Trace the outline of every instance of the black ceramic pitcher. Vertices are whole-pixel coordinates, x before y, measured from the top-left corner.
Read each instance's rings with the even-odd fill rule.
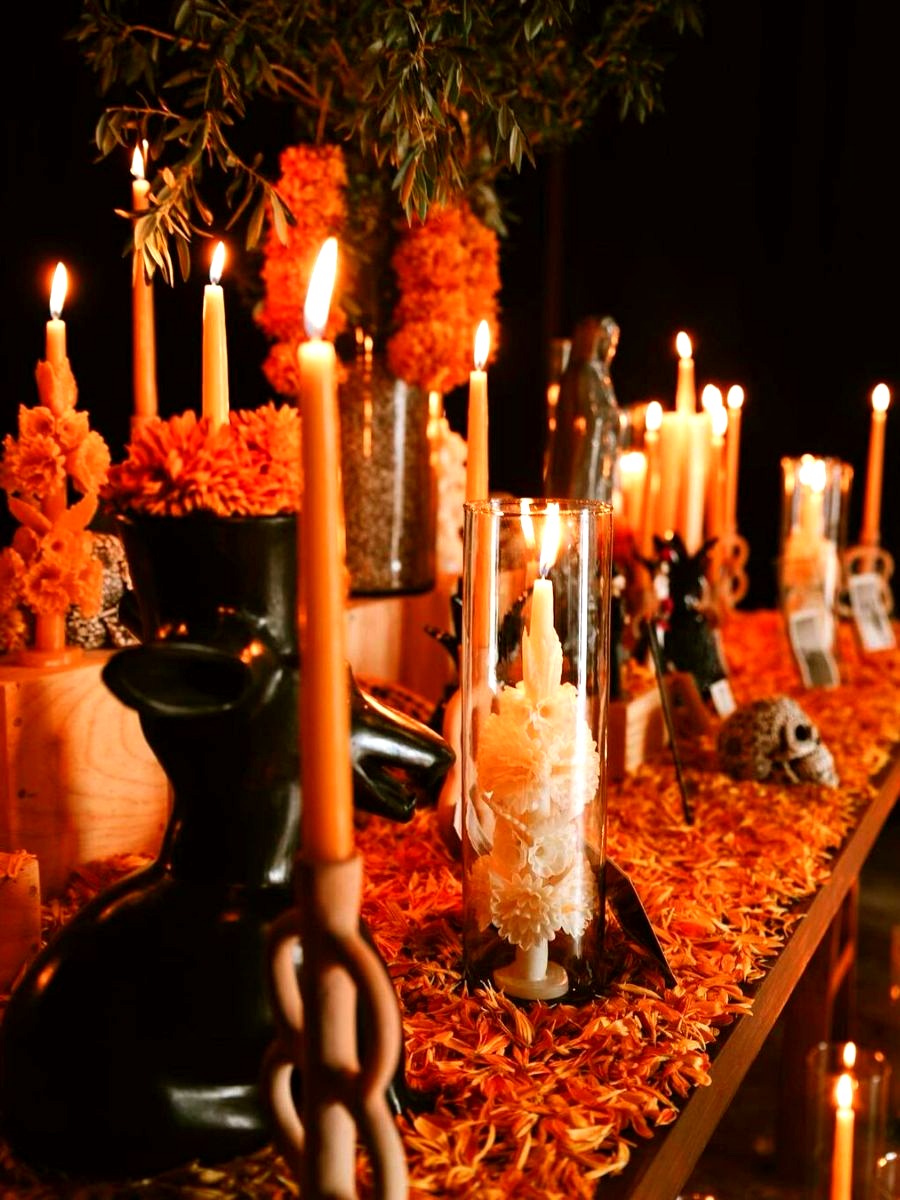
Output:
[[[33,1162],[99,1177],[155,1173],[190,1160],[222,1161],[256,1149],[270,1138],[270,1122],[259,1093],[260,1066],[274,1033],[268,989],[267,939],[270,922],[294,902],[291,879],[299,826],[298,673],[296,631],[296,525],[294,516],[227,518],[198,517],[122,519],[121,529],[140,609],[142,644],[116,653],[104,667],[104,681],[121,700],[138,711],[146,739],[171,781],[174,806],[156,862],[103,892],[76,915],[38,956],[12,996],[1,1027],[0,1098],[5,1134],[16,1153]],[[353,751],[357,796],[367,807],[402,820],[412,814],[416,791],[434,795],[453,758],[449,746],[423,725],[375,703],[353,688]],[[402,1061],[388,1097],[396,1111],[417,1101],[405,1085]],[[390,764],[407,771],[407,787]]]

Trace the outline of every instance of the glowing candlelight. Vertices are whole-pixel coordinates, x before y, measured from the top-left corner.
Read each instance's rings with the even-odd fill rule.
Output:
[[[301,848],[307,862],[341,862],[354,854],[353,801],[350,749],[350,706],[346,647],[344,533],[337,409],[336,358],[333,344],[321,338],[326,326],[337,265],[337,239],[329,238],[322,246],[311,277],[304,310],[305,328],[310,339],[298,348],[302,434],[303,495],[301,517],[298,523],[298,577],[301,618],[300,754],[302,771]]]
[[[797,522],[808,553],[812,552],[824,535],[824,492],[827,479],[827,468],[824,460],[807,454],[802,456],[797,475],[800,491]]]
[[[637,545],[640,541],[643,518],[643,507],[647,473],[647,459],[644,451],[634,450],[623,453],[619,458],[619,484],[622,500],[622,509],[625,524],[631,531]]]
[[[709,507],[709,515],[707,525],[707,537],[720,538],[723,531],[725,494],[724,459],[725,437],[729,423],[729,412],[724,406],[720,405],[711,412],[710,476],[707,494]]]
[[[853,1104],[853,1079],[849,1073],[843,1073],[838,1078],[834,1093],[836,1106],[831,1178],[830,1200],[852,1200],[853,1175],[854,1115]]]
[[[526,691],[533,704],[538,704],[559,687],[562,668],[562,646],[554,627],[554,599],[552,582],[547,576],[556,559],[560,540],[560,526],[559,505],[550,502],[547,506],[541,545],[540,560],[540,577],[535,580],[532,593],[530,620],[522,641],[523,677]]]
[[[132,264],[133,396],[133,409],[135,418],[142,420],[155,416],[158,410],[153,295],[153,285],[144,272],[142,254],[136,243]],[[148,210],[150,185],[145,176],[145,157],[137,146],[132,157],[131,172],[133,176],[132,189],[132,206],[136,214]]]
[[[863,516],[860,543],[865,546],[877,546],[880,541],[880,521],[886,417],[891,398],[890,390],[883,382],[873,388],[871,395],[872,408]]]
[[[65,322],[60,318],[67,293],[68,281],[67,271],[63,263],[59,262],[56,266],[51,285],[49,307],[51,316],[46,325],[45,350],[45,358],[53,367],[59,367],[66,361],[67,355]]]
[[[466,501],[487,499],[489,495],[487,377],[485,369],[490,350],[490,333],[487,321],[482,320],[477,329],[474,342],[474,369],[470,374],[468,405],[467,440]]]
[[[225,260],[225,244],[219,241],[214,252],[210,269],[210,283],[205,286],[203,309],[202,404],[202,415],[208,419],[212,430],[227,422],[229,411],[227,345],[223,289],[220,282]]]
[[[737,491],[739,464],[739,451],[742,409],[745,397],[744,389],[739,385],[732,385],[727,392],[726,401],[729,415],[726,448],[726,497],[724,523],[724,531],[731,535],[737,533]]]
[[[649,557],[653,548],[653,534],[656,528],[658,501],[660,481],[659,460],[659,449],[660,429],[663,418],[662,405],[654,399],[648,405],[645,416],[644,448],[647,464],[645,478],[645,493],[642,508],[642,527],[640,543],[641,552],[644,557]]]
[[[692,355],[692,344],[689,336],[686,332],[682,331],[676,335],[676,350],[679,356],[675,407],[677,412],[685,414],[694,414],[696,410],[696,400],[695,367]]]

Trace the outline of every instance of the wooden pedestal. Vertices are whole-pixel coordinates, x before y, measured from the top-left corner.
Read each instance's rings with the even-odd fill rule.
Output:
[[[113,651],[86,651],[77,665],[57,670],[0,665],[0,846],[23,849],[37,856],[44,900],[60,895],[72,869],[88,862],[120,853],[156,854],[169,814],[169,786],[163,770],[145,742],[136,713],[122,705],[107,689],[100,678],[100,670]]]
[[[41,937],[41,900],[38,859],[32,854],[0,852],[0,993],[9,992],[19,972],[39,951]]]
[[[656,686],[627,700],[612,701],[609,706],[608,731],[608,779],[619,780],[632,771],[650,755],[665,746],[668,740],[659,690]]]

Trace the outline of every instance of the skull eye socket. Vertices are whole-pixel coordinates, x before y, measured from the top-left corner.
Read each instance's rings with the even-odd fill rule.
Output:
[[[795,739],[798,741],[803,741],[810,740],[812,736],[812,730],[810,726],[805,724],[796,725],[794,732]]]

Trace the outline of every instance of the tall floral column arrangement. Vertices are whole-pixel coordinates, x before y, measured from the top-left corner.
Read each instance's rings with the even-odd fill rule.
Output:
[[[344,248],[341,287],[327,334],[331,339],[352,328],[355,332],[339,369],[343,493],[347,518],[347,564],[354,596],[430,593],[435,585],[437,529],[453,521],[461,548],[462,507],[450,516],[437,512],[445,490],[436,472],[447,456],[440,451],[453,435],[443,415],[443,395],[469,380],[472,330],[484,319],[498,344],[499,234],[477,215],[463,194],[408,221],[378,175],[359,171],[352,153],[334,145],[298,144],[281,151],[278,191],[298,220],[285,226],[273,214],[265,231],[260,279],[263,292],[254,317],[273,344],[262,368],[274,391],[292,398],[297,389],[297,347],[304,339],[301,312],[316,252],[326,236],[337,236]]]
[[[35,666],[68,666],[80,657],[82,648],[66,644],[66,617],[74,604],[87,618],[96,614],[100,607],[103,579],[102,563],[93,554],[94,536],[87,528],[96,513],[99,491],[106,481],[111,456],[102,435],[90,429],[88,413],[77,410],[77,386],[67,357],[58,362],[40,361],[35,372],[40,403],[19,408],[17,434],[7,434],[3,442],[0,483],[7,493],[10,512],[19,523],[11,545],[0,552],[0,651],[18,651],[19,662]],[[82,497],[69,504],[73,491]]]

